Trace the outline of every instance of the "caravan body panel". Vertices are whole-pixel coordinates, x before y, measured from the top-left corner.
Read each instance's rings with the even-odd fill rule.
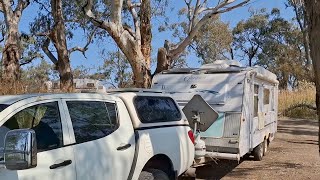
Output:
[[[214,109],[220,114],[218,118],[206,131],[201,133],[201,137],[205,141],[207,150],[209,152],[237,154],[238,156],[242,156],[251,151],[265,139],[273,140],[277,125],[277,104],[278,82],[275,75],[261,67],[247,68],[233,66],[222,64],[214,64],[210,65],[206,65],[200,68],[180,69],[175,69],[156,75],[153,80],[152,88],[170,93],[176,100],[182,109],[195,94],[201,95],[204,100]]]

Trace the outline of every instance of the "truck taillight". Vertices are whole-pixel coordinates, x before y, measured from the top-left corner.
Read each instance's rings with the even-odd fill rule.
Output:
[[[188,133],[188,135],[193,144],[195,144],[195,140],[194,136],[193,131],[189,130]]]

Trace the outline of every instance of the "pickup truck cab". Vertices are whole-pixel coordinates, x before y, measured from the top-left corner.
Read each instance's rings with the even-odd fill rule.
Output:
[[[7,96],[0,96],[0,162],[0,180],[28,179],[51,180],[61,179],[74,180],[84,180],[89,179],[100,180],[113,179],[117,180],[138,179],[174,179],[186,171],[192,164],[194,156],[193,134],[184,115],[172,98],[159,93],[137,91],[131,92],[114,91],[114,92],[102,94],[90,93],[64,94],[38,94]]]

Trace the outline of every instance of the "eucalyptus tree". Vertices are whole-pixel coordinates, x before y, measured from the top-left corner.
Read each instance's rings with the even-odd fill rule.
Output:
[[[21,35],[18,28],[21,19],[23,14],[24,10],[29,6],[30,2],[29,0],[0,0],[0,11],[4,17],[4,29],[2,26],[2,33],[3,38],[0,40],[4,41],[4,46],[2,50],[2,79],[7,82],[14,82],[20,78],[20,61],[23,50],[21,44]]]
[[[249,19],[241,21],[236,26],[233,31],[234,37],[233,48],[237,50],[238,56],[242,57],[247,60],[250,66],[257,65],[263,66],[276,74],[280,82],[279,87],[287,90],[288,84],[293,88],[297,87],[299,82],[305,80],[310,81],[309,76],[304,67],[306,63],[306,59],[303,46],[303,34],[299,28],[293,23],[283,18],[279,9],[273,9],[270,13],[263,9],[252,13]]]
[[[136,87],[150,87],[152,78],[151,67],[151,48],[152,33],[151,29],[152,5],[151,0],[136,1],[128,0],[99,1],[87,0],[87,1],[83,9],[86,15],[89,17],[90,21],[98,27],[107,31],[127,58],[131,66],[134,76],[134,83]],[[173,60],[177,59],[186,48],[190,45],[200,29],[204,25],[220,14],[230,11],[235,8],[240,7],[248,3],[251,0],[221,0],[217,1],[199,0],[184,0],[185,6],[187,10],[188,28],[187,35],[178,42],[168,44],[169,42],[164,40],[164,47],[158,49],[157,56],[157,65],[155,73],[158,73],[169,68]],[[124,21],[125,12],[129,11],[130,21]],[[101,17],[100,14],[106,11],[110,11],[110,16],[105,17]]]
[[[50,0],[50,4],[45,0],[35,0],[38,4],[40,8],[39,9],[38,15],[30,27],[32,34],[36,36],[39,43],[38,47],[42,49],[46,56],[51,60],[59,74],[60,80],[60,90],[66,92],[71,92],[73,89],[73,75],[70,63],[70,54],[77,51],[84,55],[94,38],[96,32],[96,28],[92,26],[83,18],[84,16],[79,5],[79,1],[57,0]],[[87,40],[83,47],[78,46],[68,47],[68,41],[73,39],[74,34],[81,29],[84,30]]]
[[[199,33],[195,37],[193,43],[190,44],[190,47],[195,50],[197,56],[201,58],[201,62],[202,64],[211,63],[216,60],[222,59],[226,59],[230,58],[230,55],[232,57],[230,50],[232,42],[233,42],[233,38],[231,30],[229,28],[229,24],[222,22],[218,17],[216,20],[208,22],[208,23],[201,27]]]

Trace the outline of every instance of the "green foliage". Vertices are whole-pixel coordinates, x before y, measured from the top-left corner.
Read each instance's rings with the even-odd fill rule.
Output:
[[[39,92],[40,89],[44,87],[44,84],[45,82],[50,80],[52,76],[53,77],[54,77],[56,73],[53,69],[53,66],[49,64],[44,60],[40,60],[42,61],[39,64],[35,65],[31,65],[25,69],[22,70],[21,81],[25,83],[24,84],[26,87],[28,92]]]
[[[218,18],[209,22],[200,28],[198,35],[194,38],[194,42],[190,45],[195,51],[197,55],[197,56],[201,58],[201,63],[205,64],[207,63],[211,63],[216,60],[221,59],[226,59],[230,50],[230,46],[233,40],[233,37],[231,32],[229,29],[229,24],[223,22]]]
[[[112,85],[114,87],[122,88],[131,87],[133,86],[133,74],[131,70],[131,67],[127,59],[124,55],[124,54],[119,51],[115,52],[111,52],[103,53],[102,54],[105,58],[103,67],[101,67],[101,70],[104,75],[106,80],[108,79],[108,83]]]
[[[73,70],[73,78],[76,79],[92,79],[99,80],[103,80],[107,77],[104,74],[93,68],[89,68],[82,65],[78,66]],[[92,71],[97,71],[94,73],[92,73]]]
[[[266,10],[261,10],[256,12],[252,12],[251,17],[247,20],[239,22],[233,31],[234,39],[233,47],[241,53],[239,58],[247,59],[249,60],[248,65],[259,65],[264,67],[276,74],[280,82],[280,88],[286,89],[288,84],[293,88],[297,87],[299,81],[306,80],[310,80],[307,72],[304,66],[306,63],[306,58],[303,49],[302,31],[292,23],[280,16],[280,9],[273,9],[270,14],[264,11]]]

